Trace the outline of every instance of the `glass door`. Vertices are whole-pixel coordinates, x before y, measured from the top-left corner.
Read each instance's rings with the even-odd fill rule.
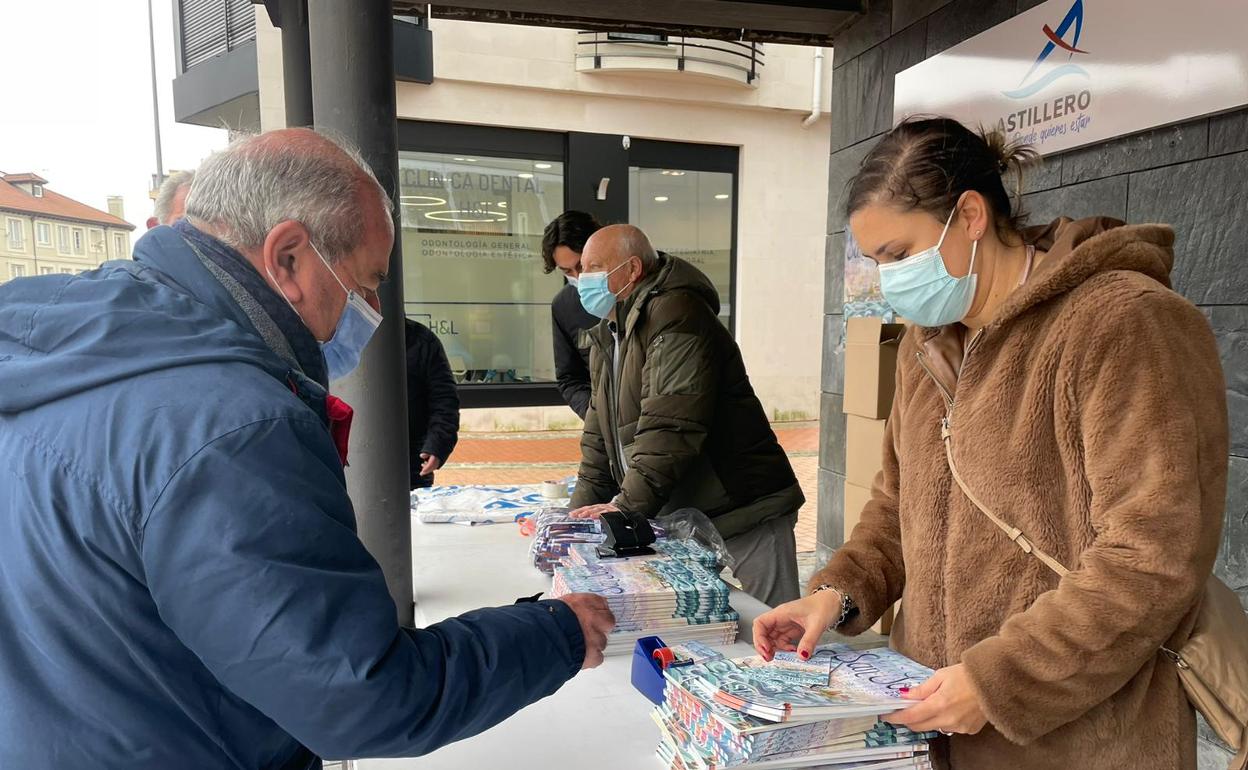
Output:
[[[629,220],[647,233],[656,249],[688,261],[701,270],[714,284],[720,299],[719,319],[731,330],[734,215],[733,195],[734,177],[733,173],[675,168],[646,168],[632,165],[629,169]]]

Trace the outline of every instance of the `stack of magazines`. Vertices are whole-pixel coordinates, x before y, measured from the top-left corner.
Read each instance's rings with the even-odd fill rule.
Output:
[[[810,661],[802,661],[791,653],[778,653],[770,664],[757,657],[730,659],[698,643],[673,645],[680,656],[694,663],[665,669],[665,702],[651,714],[660,730],[659,758],[672,770],[827,768],[831,770],[886,770],[931,767],[927,752],[934,733],[917,733],[888,724],[882,718],[914,703],[900,698],[900,688],[916,687],[932,675],[932,671],[887,648],[859,651],[844,645],[821,645]]]
[[[618,623],[609,637],[605,655],[631,653],[637,639],[658,634],[667,642],[699,641],[714,644],[730,644],[737,636],[739,616],[729,605],[729,586],[712,570],[697,562],[668,557],[643,560],[606,559],[590,564],[556,567],[551,595],[555,598],[572,593],[593,593],[604,596]]]
[[[547,574],[552,574],[554,569],[568,553],[570,546],[578,543],[597,544],[606,540],[598,521],[591,519],[574,519],[569,516],[570,510],[565,507],[550,507],[539,510],[533,517],[534,537],[530,550],[530,557],[535,567]]]
[[[606,539],[598,519],[574,519],[570,517],[570,509],[563,507],[546,507],[540,509],[532,517],[534,538],[529,555],[535,567],[546,574],[552,574],[555,567],[571,558],[575,564],[585,564],[597,558],[589,555],[596,551],[596,546]],[[662,526],[651,521],[651,526],[658,540],[652,547],[679,558],[690,558],[717,570],[716,558],[713,553],[690,541],[686,547],[681,545],[684,541],[669,541]],[[576,555],[572,555],[573,547],[583,543],[589,550],[578,550]]]
[[[692,540],[660,539],[650,546],[655,554],[612,558],[607,560],[615,563],[627,561],[648,561],[662,559],[677,559],[696,563],[716,573],[720,571],[719,558],[715,552]],[[567,554],[561,560],[562,566],[585,566],[601,563],[604,559],[597,553],[597,544],[587,543],[574,543],[567,546]]]

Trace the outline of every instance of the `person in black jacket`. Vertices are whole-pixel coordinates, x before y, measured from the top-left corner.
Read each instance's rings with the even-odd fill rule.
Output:
[[[460,404],[455,380],[442,344],[430,329],[410,319],[405,319],[410,459],[410,489],[425,488],[433,485],[433,473],[446,463],[458,440]]]
[[[542,244],[544,272],[548,274],[558,269],[565,277],[568,283],[559,291],[552,302],[552,319],[557,388],[565,401],[583,420],[589,407],[591,392],[588,348],[580,344],[581,332],[597,325],[600,319],[586,312],[582,306],[577,291],[577,280],[581,271],[580,260],[585,243],[601,226],[591,213],[569,210],[550,222],[545,229]]]

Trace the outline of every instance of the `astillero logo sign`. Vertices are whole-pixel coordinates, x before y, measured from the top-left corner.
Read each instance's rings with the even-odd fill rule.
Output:
[[[1248,0],[1046,0],[1028,3],[1030,9],[899,72],[895,79],[893,111],[895,121],[917,115],[946,114],[968,125],[995,127],[1010,140],[1028,143],[1045,155],[1248,106],[1248,50],[1244,34],[1248,27]]]
[[[1070,77],[1090,79],[1089,73],[1074,60],[1076,55],[1085,55],[1089,52],[1079,48],[1084,19],[1083,12],[1083,0],[1075,0],[1055,31],[1046,22],[1041,29],[1047,41],[1032,65],[1015,89],[1002,92],[1004,96],[1013,99],[1027,99],[1059,80]]]

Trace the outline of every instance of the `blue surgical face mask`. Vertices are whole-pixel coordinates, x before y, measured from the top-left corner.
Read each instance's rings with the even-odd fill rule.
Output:
[[[625,262],[610,271],[590,272],[582,272],[577,285],[579,297],[582,305],[587,312],[602,319],[608,318],[617,301],[618,294],[610,291],[607,278],[612,274],[629,263]],[[621,292],[629,286],[625,285]]]
[[[326,361],[328,376],[331,381],[347,376],[358,366],[360,356],[383,319],[381,314],[372,308],[363,297],[343,284],[328,262],[315,246],[309,242],[317,255],[347,295],[347,300],[334,332],[329,340],[320,344]]]
[[[882,293],[889,304],[899,315],[924,327],[938,327],[958,322],[965,318],[973,303],[977,281],[974,271],[977,241],[973,241],[970,265],[966,276],[954,277],[948,273],[940,250],[956,210],[956,206],[947,221],[937,244],[929,249],[896,262],[879,264]]]
[[[361,295],[346,287],[316,246],[308,242],[327,269],[347,295],[347,301],[336,325],[334,332],[328,341],[319,342],[326,362],[328,378],[332,381],[345,377],[357,367],[362,352],[381,323],[382,315],[374,310]],[[300,315],[279,287],[279,292],[295,312]],[[269,271],[269,276],[276,288],[277,283]]]

